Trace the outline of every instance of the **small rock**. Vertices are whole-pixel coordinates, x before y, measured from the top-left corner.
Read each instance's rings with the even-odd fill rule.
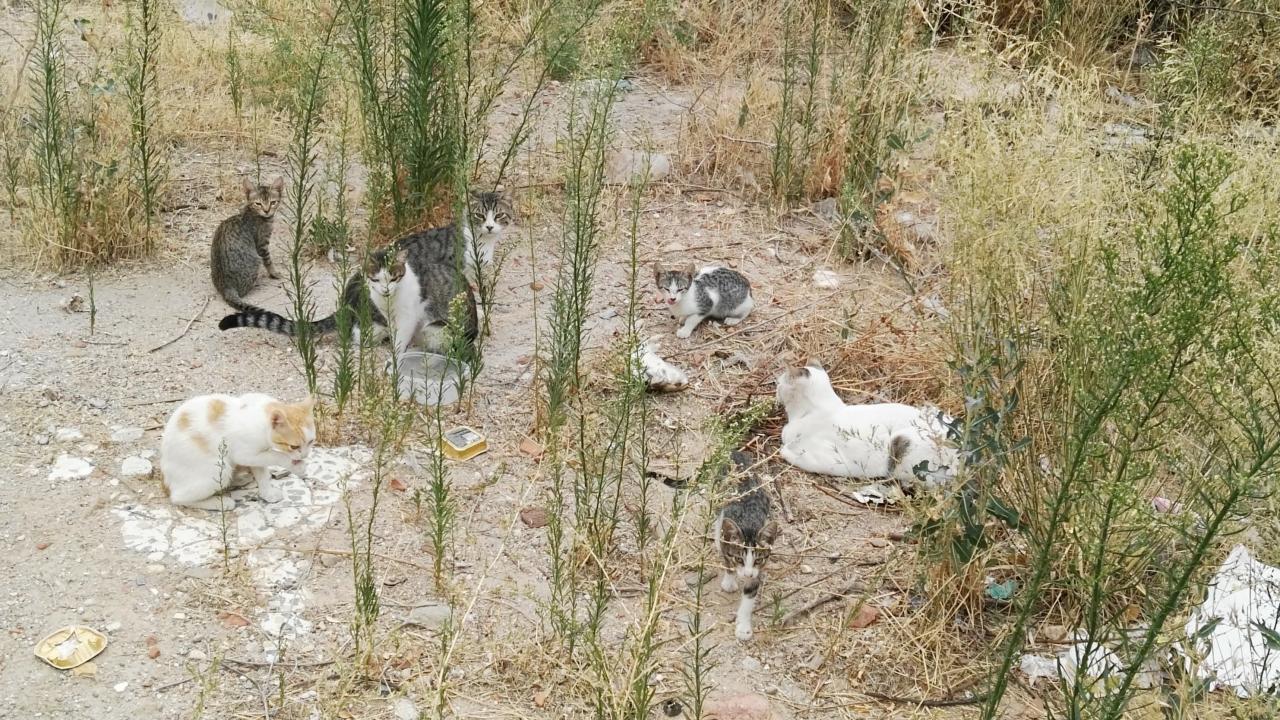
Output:
[[[392,477],[389,482],[389,487],[396,492],[405,492],[408,487],[405,482],[398,477]]]
[[[663,712],[667,717],[677,717],[683,713],[683,707],[679,700],[672,698],[670,698],[663,701],[661,705]]]
[[[35,444],[43,446],[49,444],[51,440],[48,434],[39,434],[33,437]]]
[[[124,459],[121,466],[121,475],[125,477],[132,477],[149,476],[152,472],[152,466],[151,462],[143,458],[135,456],[131,456]]]
[[[158,645],[158,640],[155,635],[149,635],[145,638],[144,642],[147,647],[153,647]]]
[[[544,288],[544,284],[542,282],[535,280],[530,283],[530,289],[535,292],[539,292]]]
[[[187,658],[192,661],[201,662],[207,660],[207,654],[198,649],[191,649],[187,654]]]
[[[800,572],[803,574],[814,574],[814,568],[807,564],[800,564]]]
[[[700,586],[706,584],[713,576],[710,572],[703,573],[693,572],[685,575],[684,579],[685,583],[691,590],[695,590]]]
[[[94,469],[93,465],[84,459],[70,456],[64,453],[60,455],[48,474],[48,479],[52,481],[81,479],[91,474]]]
[[[446,605],[438,603],[431,603],[411,609],[405,622],[409,624],[432,629],[442,627],[452,617],[452,610]]]
[[[246,618],[239,614],[225,611],[219,611],[216,616],[224,627],[235,628],[247,627],[250,623]]]
[[[161,654],[159,648],[155,646],[148,647],[147,654],[148,658],[154,660],[158,658]]]
[[[42,551],[50,547],[50,542],[41,542],[36,544],[36,550]]]
[[[779,691],[779,687],[775,684],[771,684],[764,687],[763,691],[766,695],[771,696],[777,695]]]
[[[865,628],[875,623],[878,618],[880,613],[878,609],[874,606],[864,603],[850,620],[848,626],[855,629],[860,629]]]
[[[1070,632],[1065,626],[1059,625],[1045,625],[1041,627],[1041,636],[1045,641],[1058,643],[1063,642],[1068,639]]]
[[[122,622],[114,621],[109,623],[104,626],[104,630],[109,633],[119,631],[122,627]]]
[[[811,210],[814,214],[823,219],[833,223],[840,221],[840,212],[838,202],[836,198],[832,197],[817,202],[812,205]]]
[[[825,659],[822,652],[815,652],[803,665],[812,671],[817,671],[823,666]]]
[[[410,699],[406,697],[397,699],[393,704],[392,708],[394,717],[398,720],[417,720],[420,716],[420,712],[414,702]]]
[[[521,442],[519,448],[521,453],[535,460],[540,459],[544,451],[543,446],[531,438],[526,437]]]
[[[110,438],[113,443],[125,443],[134,442],[141,439],[144,434],[143,428],[119,428],[113,432]]]
[[[609,184],[632,184],[647,180],[651,182],[664,178],[671,173],[672,165],[670,157],[664,154],[624,149],[610,153],[606,162],[605,177]]]
[[[889,546],[889,541],[883,538],[876,537],[878,538],[872,538],[869,540],[869,544],[874,547],[879,548],[883,548]]]
[[[769,700],[765,695],[751,693],[746,694],[714,697],[709,699],[704,707],[704,717],[713,718],[717,720],[766,720],[770,717]]]
[[[533,702],[536,707],[541,708],[545,706],[549,698],[550,692],[544,689],[539,688],[534,691],[532,698]]]
[[[55,434],[55,439],[59,442],[72,442],[84,439],[84,435],[78,428],[59,428]]]
[[[77,293],[71,295],[62,299],[59,303],[59,307],[66,312],[71,313],[82,312],[85,300],[84,297]]]
[[[829,270],[822,269],[815,271],[813,277],[813,283],[816,288],[830,290],[837,289],[840,285],[840,277],[834,272]]]
[[[129,684],[126,680],[125,682],[121,682],[114,685],[113,688],[117,693],[123,693],[127,688]]]
[[[95,409],[102,410],[106,409],[107,403],[104,399],[100,398],[90,398],[87,402],[89,406]]]
[[[82,340],[76,339],[71,341],[71,346],[78,349],[84,349],[88,347],[88,344]]]
[[[548,513],[545,509],[538,507],[526,507],[520,511],[519,515],[521,520],[527,527],[536,529],[537,528],[545,527],[549,521]]]
[[[741,662],[741,666],[743,670],[751,673],[760,672],[763,668],[761,663],[758,659],[751,657],[745,657]]]

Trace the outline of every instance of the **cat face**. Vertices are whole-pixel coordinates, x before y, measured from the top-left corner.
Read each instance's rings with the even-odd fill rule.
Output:
[[[272,219],[281,199],[283,187],[283,177],[277,176],[270,185],[255,185],[247,178],[242,179],[242,187],[244,191],[249,209],[261,218]]]
[[[825,370],[814,361],[802,367],[790,368],[783,371],[776,380],[776,390],[777,400],[786,408],[798,400],[809,397],[816,391],[820,390],[824,391],[831,391],[831,381]]]
[[[473,234],[483,242],[500,237],[504,230],[515,223],[514,207],[503,194],[495,192],[471,192],[469,200],[469,224]]]
[[[394,294],[396,288],[406,273],[407,261],[407,251],[402,249],[392,255],[387,256],[383,262],[378,262],[375,256],[371,256],[365,270],[367,280],[373,293],[384,298],[388,298]]]
[[[762,568],[767,562],[771,554],[771,548],[779,533],[780,528],[775,520],[769,519],[754,536],[747,537],[734,521],[726,517],[721,520],[720,539],[721,551],[728,566],[734,567],[736,576],[745,583],[744,590],[751,592],[754,585],[758,585]]]
[[[270,440],[272,449],[288,457],[295,472],[301,468],[310,451],[315,439],[315,427],[313,414],[314,398],[293,404],[275,403],[268,407],[271,427]]]
[[[655,262],[654,267],[655,281],[662,293],[665,302],[669,307],[677,304],[690,287],[695,273],[692,265],[682,268],[665,268]]]

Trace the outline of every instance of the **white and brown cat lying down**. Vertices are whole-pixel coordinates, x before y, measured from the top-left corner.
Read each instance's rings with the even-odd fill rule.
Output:
[[[283,466],[300,476],[304,471],[304,462],[315,439],[312,398],[296,403],[285,403],[263,394],[246,394],[238,397],[227,395],[204,395],[189,399],[176,409],[166,425],[161,441],[160,466],[167,495],[173,504],[206,509],[228,509],[233,503],[219,494],[236,484],[238,471],[246,472],[258,481],[260,498],[269,503],[282,499],[280,490],[274,486],[268,467]]]
[[[946,428],[938,418],[938,411],[894,403],[846,405],[834,391],[828,374],[817,364],[787,369],[777,378],[777,398],[786,410],[787,422],[782,431],[781,456],[794,466],[812,473],[870,480],[893,478],[906,490],[922,480],[927,488],[945,484],[959,465],[958,451],[945,445]],[[927,461],[927,471],[918,478],[914,470]]]

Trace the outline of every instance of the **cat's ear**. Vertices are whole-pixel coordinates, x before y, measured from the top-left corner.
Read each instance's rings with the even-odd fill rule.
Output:
[[[780,527],[775,519],[770,518],[762,528],[759,534],[759,538],[762,544],[766,545],[771,545],[776,539],[780,533]]]
[[[270,185],[270,188],[272,192],[278,195],[282,194],[284,183],[284,179],[282,175],[277,175]]]
[[[241,186],[246,198],[246,200],[251,199],[255,189],[253,182],[247,176],[242,178]]]
[[[654,274],[655,282],[660,284],[661,277],[663,272],[662,267],[659,261],[654,261],[652,265],[653,270]]]
[[[278,428],[286,423],[286,414],[281,408],[275,407],[270,412],[270,420],[272,428]]]
[[[314,407],[316,403],[316,399],[314,395],[309,395],[306,399],[298,403],[298,406],[305,411],[310,412]]]
[[[693,263],[689,263],[684,267],[684,272],[692,279],[696,274],[696,268]]]
[[[820,362],[816,359],[811,358],[805,361],[805,368],[812,368],[826,372],[825,370]]]
[[[735,544],[741,544],[743,539],[743,535],[737,524],[732,520],[726,517],[722,519],[721,524],[720,537],[723,542]]]

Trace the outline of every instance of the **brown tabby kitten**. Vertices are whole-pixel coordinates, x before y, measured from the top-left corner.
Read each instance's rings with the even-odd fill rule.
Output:
[[[213,285],[228,304],[242,312],[254,308],[243,299],[257,284],[260,265],[265,267],[270,278],[279,279],[280,275],[275,271],[269,252],[269,244],[275,212],[281,199],[284,178],[278,177],[269,185],[254,185],[247,177],[241,182],[247,203],[240,213],[224,220],[215,232],[212,244],[210,265]]]

